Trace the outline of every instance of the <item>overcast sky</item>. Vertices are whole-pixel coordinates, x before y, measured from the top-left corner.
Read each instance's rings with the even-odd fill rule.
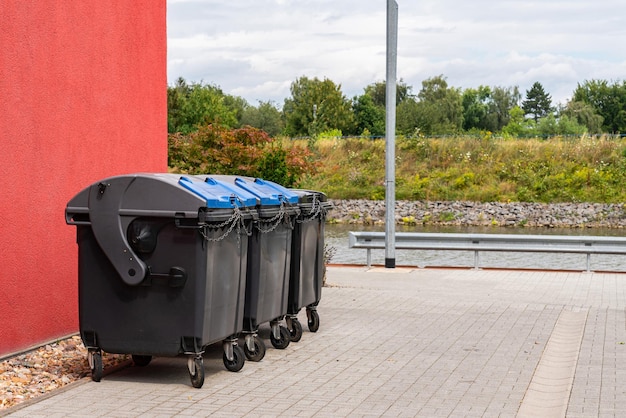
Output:
[[[626,79],[626,0],[550,0],[534,1],[512,0],[397,0],[399,11],[397,77],[413,88],[413,94],[419,92],[423,80],[438,75],[446,77],[449,86],[465,89],[481,86],[518,86],[523,96],[535,81],[539,81],[555,102],[567,102],[578,84],[594,78],[620,82]],[[347,98],[362,94],[366,85],[386,79],[386,0],[167,0],[168,48],[168,82],[171,86],[178,77],[219,86],[225,93],[242,97],[253,105],[270,100],[281,106],[290,93],[290,84],[301,76],[327,78],[340,85]]]

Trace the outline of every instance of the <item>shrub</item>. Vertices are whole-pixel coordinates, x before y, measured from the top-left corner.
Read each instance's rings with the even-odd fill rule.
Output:
[[[195,174],[224,174],[260,177],[290,187],[296,186],[305,174],[315,174],[316,166],[308,149],[295,144],[285,147],[281,141],[273,139],[266,133],[258,129],[249,127],[232,129],[216,125],[204,125],[196,131],[186,135],[179,133],[168,135],[168,163],[172,172]]]

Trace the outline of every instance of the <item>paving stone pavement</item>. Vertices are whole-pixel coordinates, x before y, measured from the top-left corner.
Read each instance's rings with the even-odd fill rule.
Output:
[[[299,314],[305,330],[301,341],[279,351],[269,343],[269,327],[262,327],[261,334],[269,348],[262,362],[247,362],[238,374],[224,370],[221,347],[209,347],[205,356],[206,380],[201,390],[191,387],[185,358],[156,358],[146,367],[129,367],[104,377],[99,384],[86,379],[45,399],[8,411],[10,417],[81,417],[88,416],[141,417],[278,417],[517,417],[522,405],[533,407],[537,399],[545,399],[547,405],[567,387],[566,417],[626,417],[626,274],[531,271],[449,269],[392,269],[330,266],[319,309],[321,326],[317,333],[308,332],[304,310]],[[559,362],[559,352],[567,353],[572,379],[549,388],[549,370]],[[562,338],[558,332],[545,350],[561,315],[568,331],[568,312],[574,313],[573,338]],[[531,385],[541,393],[527,398]]]

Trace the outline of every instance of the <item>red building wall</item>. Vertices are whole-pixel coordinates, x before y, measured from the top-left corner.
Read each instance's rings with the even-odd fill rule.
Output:
[[[80,190],[99,179],[113,175],[134,172],[164,172],[167,168],[166,47],[166,0],[39,0],[35,1],[3,0],[0,4],[0,157],[0,357],[78,331],[76,227],[65,225],[64,209],[67,202]]]

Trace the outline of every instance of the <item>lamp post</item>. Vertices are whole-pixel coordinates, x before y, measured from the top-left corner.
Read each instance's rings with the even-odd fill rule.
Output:
[[[394,0],[387,0],[387,11],[386,76],[386,177],[385,181],[386,189],[386,210],[385,233],[385,268],[395,268],[395,135],[396,113],[396,83],[397,49],[398,9],[398,3]]]

